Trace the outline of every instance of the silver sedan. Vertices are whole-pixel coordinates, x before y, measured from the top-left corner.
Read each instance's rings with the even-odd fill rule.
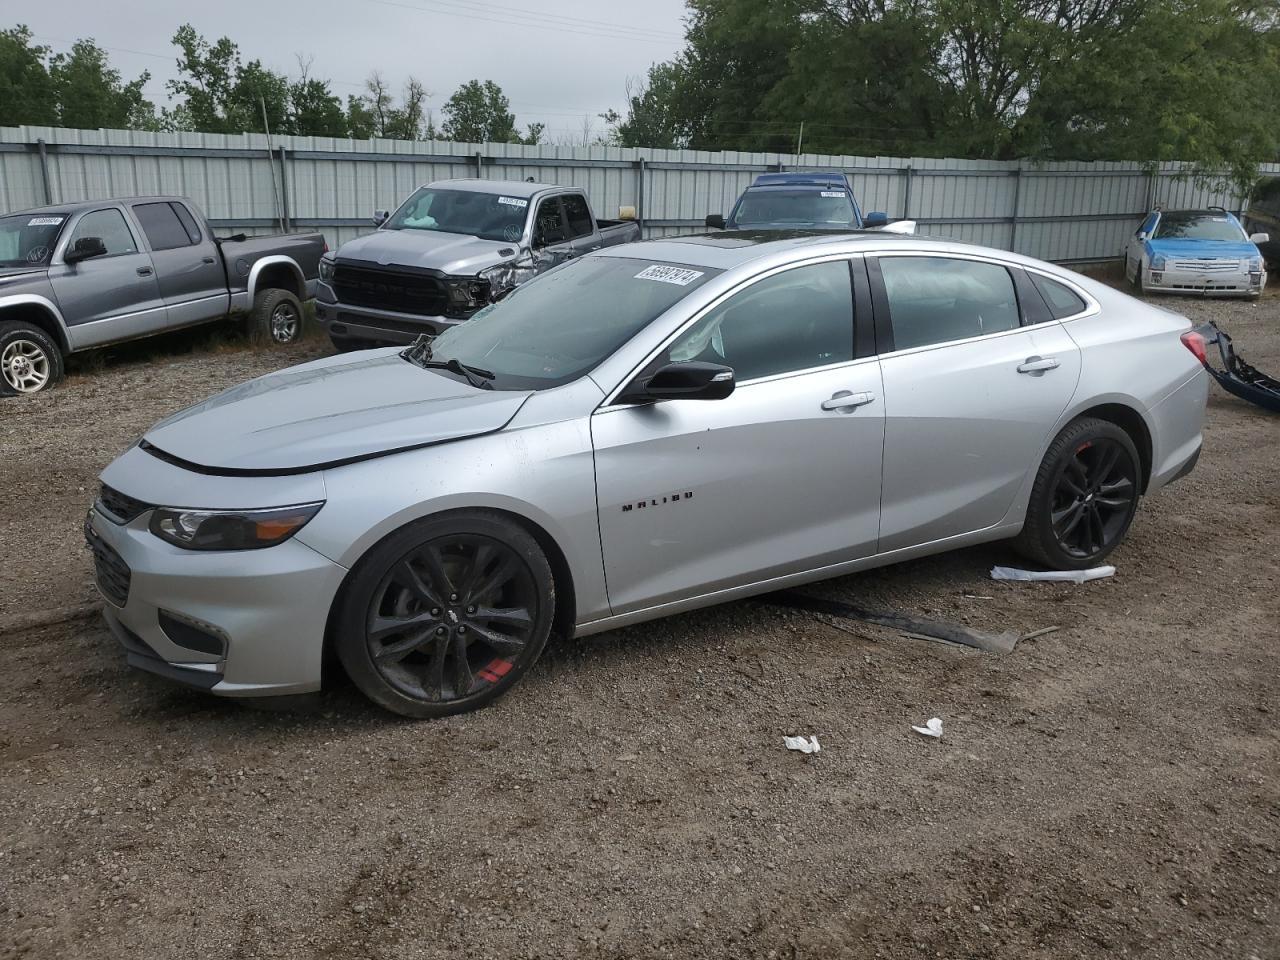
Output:
[[[550,635],[582,635],[975,543],[1007,539],[1032,561],[1056,569],[1094,566],[1124,539],[1140,499],[1190,471],[1199,455],[1208,380],[1195,355],[1204,347],[1186,319],[1044,262],[972,246],[874,233],[806,238],[728,234],[631,244],[570,261],[437,339],[405,350],[377,349],[323,359],[245,383],[158,424],[110,466],[85,524],[109,623],[135,666],[230,697],[315,692],[332,661],[374,702],[406,716],[431,717],[477,708],[506,691],[533,665]]]

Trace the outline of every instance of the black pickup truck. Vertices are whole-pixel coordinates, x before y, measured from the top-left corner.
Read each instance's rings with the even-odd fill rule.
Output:
[[[206,218],[188,199],[177,197],[138,197],[62,204],[0,217],[0,395],[34,393],[51,387],[62,376],[64,355],[243,313],[257,336],[268,342],[289,343],[301,335],[303,315],[302,301],[314,296],[319,261],[327,246],[321,233],[216,239]]]
[[[433,182],[418,189],[390,216],[383,210],[374,214],[376,231],[348,242],[321,260],[316,305],[317,321],[328,330],[337,349],[353,349],[377,343],[409,343],[424,333],[432,335],[463,321],[525,281],[570,258],[604,247],[640,240],[640,225],[633,220],[608,221],[596,219],[582,189],[531,182],[469,179]]]

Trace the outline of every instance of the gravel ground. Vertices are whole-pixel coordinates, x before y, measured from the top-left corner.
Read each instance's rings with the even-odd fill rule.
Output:
[[[823,583],[815,592],[997,630],[1061,627],[1002,657],[913,640],[881,628],[843,625],[751,601],[553,646],[514,694],[479,714],[419,725],[380,714],[345,686],[290,712],[262,712],[201,696],[126,669],[107,632],[93,620],[0,636],[0,956],[273,958],[600,957],[821,958],[1280,957],[1280,696],[1280,493],[1280,420],[1212,388],[1204,458],[1192,476],[1145,502],[1111,579],[1078,587],[992,583],[989,566],[1014,559],[998,544]],[[79,526],[101,468],[158,417],[243,378],[323,352],[314,342],[282,355],[186,338],[121,352],[46,396],[0,404],[0,476],[8,507],[0,518],[0,621],[93,597]],[[1258,367],[1280,371],[1280,296],[1257,304],[1175,301],[1174,310],[1220,320]],[[810,757],[783,750],[783,734],[817,734],[824,750]],[[930,742],[909,730],[932,715],[944,718],[944,738]]]

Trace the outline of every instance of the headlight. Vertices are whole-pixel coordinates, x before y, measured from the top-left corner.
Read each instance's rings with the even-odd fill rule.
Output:
[[[1151,256],[1150,265],[1150,269],[1155,270],[1164,270],[1166,265],[1166,255],[1155,254]]]
[[[1261,257],[1256,257],[1249,260],[1247,266],[1248,272],[1260,272],[1263,267],[1263,261]]]
[[[323,258],[319,262],[319,279],[327,282],[333,279],[335,265],[333,259]]]
[[[538,272],[531,259],[525,261],[513,260],[480,271],[478,277],[489,284],[489,295],[491,300],[499,299],[516,286],[530,279]]]
[[[152,513],[149,528],[154,535],[181,548],[193,550],[243,550],[264,548],[278,544],[290,538],[304,526],[323,507],[323,502],[276,508],[232,511],[159,508]]]

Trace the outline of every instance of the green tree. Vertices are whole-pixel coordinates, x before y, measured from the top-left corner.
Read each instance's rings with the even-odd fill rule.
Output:
[[[510,110],[509,101],[497,84],[492,81],[472,80],[459,87],[443,107],[444,120],[442,131],[447,138],[454,141],[478,143],[490,142],[501,143],[523,142],[517,132],[514,115]]]
[[[0,125],[56,125],[58,121],[54,85],[44,61],[49,52],[48,48],[33,44],[31,31],[23,24],[0,32]]]
[[[684,50],[671,62],[653,66],[644,85],[629,91],[627,117],[616,126],[619,141],[634,145],[794,151],[801,120],[808,152],[1050,159],[1186,159],[1206,169],[1228,167],[1243,181],[1259,160],[1275,157],[1280,149],[1280,8],[1278,0],[765,0],[691,0]]]
[[[56,54],[50,62],[49,71],[58,107],[60,126],[85,129],[106,128],[155,129],[158,123],[154,105],[143,96],[143,88],[150,78],[148,71],[129,83],[122,82],[120,73],[111,67],[106,52],[92,41],[83,39],[75,42],[69,54]]]

